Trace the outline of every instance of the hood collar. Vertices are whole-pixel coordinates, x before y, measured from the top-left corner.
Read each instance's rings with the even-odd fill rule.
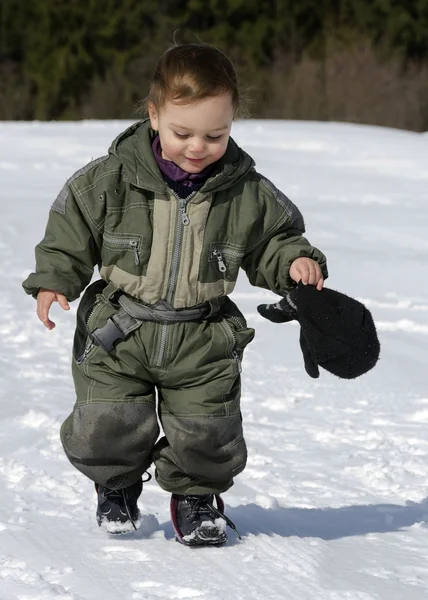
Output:
[[[149,119],[145,119],[130,126],[115,139],[109,149],[109,153],[116,156],[123,165],[125,180],[134,185],[155,192],[165,192],[167,187],[153,154],[152,144],[157,132],[151,129]],[[225,154],[217,163],[216,167],[201,191],[210,192],[228,188],[244,176],[255,164],[252,158],[237,145],[232,138],[229,138],[228,146]]]

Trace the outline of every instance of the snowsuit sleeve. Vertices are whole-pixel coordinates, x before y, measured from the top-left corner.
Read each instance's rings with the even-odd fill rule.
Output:
[[[289,277],[289,270],[293,261],[300,257],[308,257],[319,263],[324,278],[328,278],[327,263],[326,258],[322,252],[311,245],[307,239],[303,236],[305,229],[303,218],[298,208],[280,191],[268,180],[260,175],[258,187],[258,196],[260,204],[260,217],[253,227],[242,265],[252,285],[267,289],[282,296],[297,284]]]
[[[68,301],[76,300],[83,290],[89,283],[92,277],[95,265],[101,262],[100,251],[102,240],[102,229],[105,207],[102,198],[97,198],[89,203],[87,195],[84,200],[79,191],[80,187],[91,182],[93,173],[85,172],[84,179],[81,175],[79,183],[79,172],[68,181],[51,208],[44,238],[36,247],[35,251],[36,261],[36,268],[23,283],[23,287],[26,293],[36,298],[41,288],[52,290],[65,295]]]

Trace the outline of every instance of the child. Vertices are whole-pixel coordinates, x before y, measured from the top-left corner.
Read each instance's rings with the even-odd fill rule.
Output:
[[[244,349],[255,334],[228,295],[232,292],[241,266],[252,284],[283,295],[301,281],[321,289],[327,273],[325,256],[303,237],[304,225],[300,211],[274,185],[255,170],[253,160],[228,136],[241,104],[234,67],[222,51],[204,44],[179,44],[165,52],[156,69],[147,102],[149,118],[131,126],[114,141],[107,156],[92,161],[69,179],[51,207],[46,235],[36,249],[37,268],[23,284],[26,292],[37,298],[37,315],[49,330],[56,326],[49,318],[49,309],[56,300],[65,311],[89,284],[96,264],[102,279],[88,286],[78,307],[72,366],[76,395],[74,410],[61,427],[61,440],[69,461],[94,482],[98,496],[97,520],[107,531],[121,533],[137,527],[140,514],[137,504],[145,471],[154,463],[156,480],[171,496],[171,514],[178,538],[187,545],[222,545],[226,540],[226,518],[220,494],[232,486],[233,480],[245,467],[246,453],[240,409],[240,365]],[[160,439],[156,405],[157,394],[159,419],[165,434]]]

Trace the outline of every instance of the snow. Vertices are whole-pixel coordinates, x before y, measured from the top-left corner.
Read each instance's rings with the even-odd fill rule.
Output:
[[[375,370],[354,381],[342,381],[322,370],[320,380],[309,379],[303,368],[296,324],[276,325],[262,319],[255,310],[258,303],[276,300],[276,296],[250,286],[243,275],[233,296],[257,333],[244,358],[242,410],[249,453],[248,467],[225,496],[226,510],[243,538],[239,541],[231,529],[226,547],[190,549],[176,543],[169,517],[169,496],[152,481],[145,484],[141,500],[142,524],[139,530],[122,536],[109,536],[96,525],[94,485],[70,466],[61,449],[58,429],[74,403],[69,361],[76,305],[67,313],[56,307],[52,315],[58,327],[49,333],[36,318],[34,300],[24,295],[20,284],[33,266],[33,248],[43,235],[49,208],[68,177],[91,159],[105,154],[111,140],[129,123],[112,121],[72,123],[0,123],[0,276],[4,285],[0,299],[0,501],[0,600],[143,600],[200,598],[214,600],[426,600],[428,591],[428,234],[428,148],[426,135],[388,129],[336,123],[249,121],[235,124],[233,136],[256,160],[258,169],[295,201],[305,216],[308,239],[328,255],[330,275],[327,285],[364,301],[375,317],[382,346],[381,359]]]

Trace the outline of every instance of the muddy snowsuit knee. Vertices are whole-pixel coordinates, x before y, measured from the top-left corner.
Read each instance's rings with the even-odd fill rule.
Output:
[[[65,452],[73,465],[92,480],[112,489],[133,484],[154,461],[157,481],[167,491],[183,494],[221,492],[231,487],[234,477],[245,468],[246,454],[240,407],[240,365],[245,347],[255,334],[230,298],[241,266],[252,284],[284,295],[295,283],[289,278],[289,268],[294,259],[304,255],[318,261],[327,277],[325,256],[305,239],[303,219],[296,206],[254,168],[254,161],[230,139],[226,152],[202,188],[181,200],[165,183],[152,152],[153,131],[146,119],[125,130],[113,143],[107,155],[88,164],[69,179],[52,206],[44,240],[36,247],[36,270],[23,284],[26,291],[36,297],[41,287],[63,293],[69,301],[75,300],[89,284],[96,264],[103,280],[88,287],[78,308],[72,367],[77,403],[60,430]],[[144,321],[109,352],[94,343],[90,332],[102,328],[118,310],[117,295],[123,294],[136,302],[153,308],[161,300],[178,313],[220,299],[221,309],[207,318],[175,323]],[[164,433],[159,440],[158,416]]]

